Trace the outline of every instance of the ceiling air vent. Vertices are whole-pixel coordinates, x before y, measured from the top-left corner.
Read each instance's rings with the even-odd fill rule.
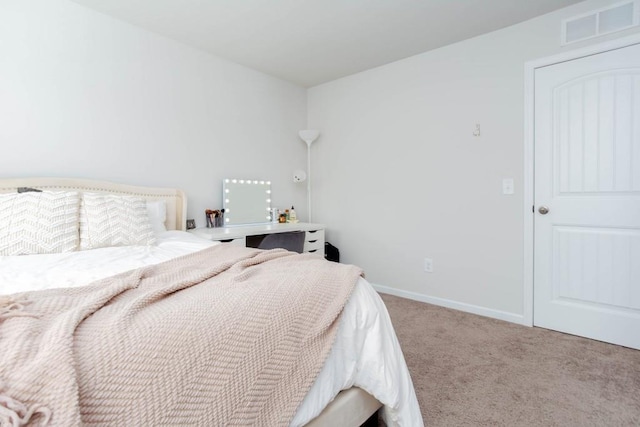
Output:
[[[562,37],[561,44],[565,45],[595,37],[626,29],[640,25],[640,0],[634,0],[614,4],[614,5],[593,11],[571,18],[562,21]]]

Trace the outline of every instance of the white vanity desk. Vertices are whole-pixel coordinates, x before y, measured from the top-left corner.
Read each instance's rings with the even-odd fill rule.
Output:
[[[272,223],[241,226],[209,228],[200,227],[189,231],[202,238],[217,241],[239,245],[246,246],[246,237],[249,236],[289,232],[300,231],[304,231],[305,235],[303,253],[315,253],[324,258],[324,230],[325,226],[323,224],[305,223],[286,223],[282,224]]]

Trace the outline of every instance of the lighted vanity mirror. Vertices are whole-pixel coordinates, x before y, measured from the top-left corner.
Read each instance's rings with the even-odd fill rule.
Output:
[[[270,222],[271,198],[271,181],[257,180],[223,179],[223,206],[225,210],[224,215],[225,226],[266,223]]]

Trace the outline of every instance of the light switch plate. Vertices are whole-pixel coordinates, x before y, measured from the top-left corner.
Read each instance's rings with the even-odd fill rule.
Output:
[[[512,178],[504,178],[502,182],[503,192],[503,194],[507,195],[511,195],[514,194],[514,179]]]

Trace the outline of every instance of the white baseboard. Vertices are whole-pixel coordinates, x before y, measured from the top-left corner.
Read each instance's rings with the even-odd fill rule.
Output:
[[[483,316],[497,319],[527,326],[523,315],[488,308],[469,304],[447,299],[431,296],[381,285],[373,284],[374,289],[378,292],[397,296],[413,300],[427,303]]]

